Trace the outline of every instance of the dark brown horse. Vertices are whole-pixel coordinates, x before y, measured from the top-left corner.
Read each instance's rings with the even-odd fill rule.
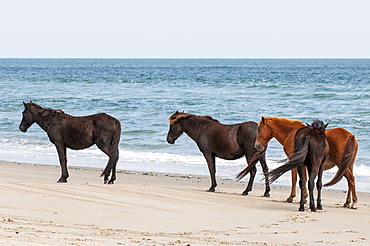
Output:
[[[19,127],[22,132],[26,132],[33,123],[37,123],[47,134],[50,140],[56,147],[59,157],[62,174],[58,182],[67,182],[68,177],[66,148],[78,150],[87,148],[95,144],[102,151],[109,156],[109,160],[101,175],[104,176],[104,183],[113,184],[116,179],[116,166],[119,156],[119,151],[118,147],[120,139],[121,129],[120,122],[116,119],[104,113],[95,114],[90,116],[76,117],[66,114],[61,110],[56,110],[48,108],[44,108],[30,101],[29,103],[24,103],[23,117]],[[111,180],[108,179],[112,171]]]
[[[310,205],[309,205],[312,212],[316,212],[317,210],[322,210],[321,198],[322,180],[322,175],[324,168],[324,164],[327,159],[329,152],[329,145],[325,136],[325,129],[327,125],[324,125],[322,121],[316,120],[313,124],[301,128],[296,131],[294,142],[294,150],[292,156],[289,157],[289,161],[283,165],[269,172],[269,182],[270,184],[286,172],[295,168],[298,168],[298,173],[300,178],[299,183],[301,191],[301,197],[299,211],[304,211],[305,195],[304,197],[305,179],[304,175],[305,171],[304,166],[306,166],[308,171],[308,185]],[[315,205],[313,190],[314,190],[314,182],[317,176],[316,186],[318,191],[317,204],[317,208]]]
[[[217,157],[228,160],[234,160],[245,156],[249,165],[251,160],[255,153],[257,153],[257,159],[255,158],[254,168],[251,169],[249,183],[242,195],[248,195],[248,192],[252,190],[253,181],[257,171],[255,164],[260,160],[265,176],[268,171],[265,159],[265,151],[259,152],[258,154],[254,147],[254,143],[257,135],[257,123],[253,122],[246,122],[238,124],[229,125],[225,125],[214,119],[209,116],[201,116],[185,113],[176,112],[170,116],[169,121],[170,127],[167,136],[167,143],[174,144],[176,139],[184,132],[193,140],[195,141],[199,149],[203,154],[207,163],[211,178],[211,186],[208,191],[214,192],[217,185],[215,175],[216,171],[215,166],[215,157]],[[266,187],[264,196],[269,197],[270,188],[266,178]]]
[[[340,181],[343,176],[347,179],[348,187],[347,197],[344,206],[356,209],[358,200],[355,185],[355,178],[353,174],[353,167],[358,149],[358,143],[354,135],[342,128],[333,128],[329,129],[326,129],[325,135],[330,147],[329,153],[329,157],[325,164],[324,170],[328,170],[336,165],[339,169],[331,181],[324,185],[326,186],[330,186],[335,184]],[[284,151],[289,158],[294,149],[294,139],[296,131],[306,125],[302,121],[283,118],[271,117],[262,117],[258,125],[258,135],[256,139],[255,147],[260,150],[265,148],[270,140],[274,137],[283,147]],[[292,169],[292,182],[291,193],[287,200],[288,202],[292,202],[296,193],[297,169]],[[238,174],[240,178],[241,178],[247,174],[250,167],[248,167]],[[351,196],[352,198],[352,206],[351,203]]]

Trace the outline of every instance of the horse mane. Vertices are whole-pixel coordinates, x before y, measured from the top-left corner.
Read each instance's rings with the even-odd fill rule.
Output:
[[[201,116],[187,113],[181,112],[176,111],[176,112],[169,117],[169,124],[172,125],[183,119],[191,117],[195,117],[208,120],[211,120],[219,123],[219,121],[215,119],[208,115]]]
[[[65,114],[63,110],[59,109],[45,108],[40,108],[42,109],[38,109],[38,113],[42,116],[55,116],[61,114]]]
[[[265,120],[277,121],[285,123],[288,125],[295,125],[300,126],[305,125],[302,121],[294,119],[283,118],[275,117],[264,117]]]
[[[59,109],[45,108],[42,107],[36,104],[31,101],[29,104],[31,104],[31,106],[34,106],[39,114],[44,117],[47,116],[54,116],[60,114],[65,114],[63,110]]]

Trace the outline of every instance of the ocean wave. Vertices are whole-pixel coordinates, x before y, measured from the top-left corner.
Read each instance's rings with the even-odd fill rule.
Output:
[[[157,152],[138,151],[125,149],[120,149],[120,162],[147,163],[178,165],[192,167],[207,166],[205,159],[202,155],[185,155],[169,153]],[[34,154],[37,153],[39,154],[56,155],[56,153],[54,145],[50,143],[38,142],[31,142],[24,139],[12,140],[14,139],[0,139],[0,145],[3,154],[6,152],[11,152],[18,153],[25,152]],[[67,152],[68,158],[81,159],[106,160],[107,156],[95,146],[94,146],[84,150],[72,150],[68,149]],[[216,158],[216,166],[231,167],[235,167],[241,170],[247,165],[245,158],[240,158],[236,160],[227,160]],[[354,166],[354,174],[357,176],[361,176],[370,177],[370,167],[362,164]],[[284,160],[272,158],[268,158],[267,163],[270,170],[271,170],[284,164]],[[335,174],[339,168],[335,167],[324,172],[327,173]],[[105,166],[105,161],[101,161],[101,167]],[[260,168],[259,162],[256,167]]]
[[[120,149],[120,157],[117,168],[123,170],[158,172],[197,175],[209,175],[206,161],[202,155],[182,155],[170,153],[153,152],[137,151],[124,149]],[[27,144],[27,140],[18,140],[23,145],[16,147],[9,147],[6,140],[0,140],[0,160],[38,164],[59,165],[58,157],[55,148],[52,144],[47,144],[41,143],[38,145]],[[68,165],[73,166],[89,167],[104,168],[109,158],[101,151],[94,146],[84,150],[67,150]],[[216,164],[217,176],[229,179],[235,179],[235,175],[246,167],[246,162],[245,158],[230,161],[216,158]],[[361,164],[354,167],[354,172],[359,189],[359,191],[369,191],[368,181],[370,177],[370,167]],[[323,179],[324,183],[329,182],[339,169],[335,167],[324,172]],[[271,158],[267,158],[267,163],[270,171],[271,170],[283,164],[283,160]],[[288,172],[276,181],[276,184],[286,185],[290,185],[290,172]],[[254,182],[263,183],[263,173],[260,164],[257,164],[257,176]],[[347,189],[345,178],[339,184],[332,187],[333,189]],[[249,175],[244,179],[248,180]]]

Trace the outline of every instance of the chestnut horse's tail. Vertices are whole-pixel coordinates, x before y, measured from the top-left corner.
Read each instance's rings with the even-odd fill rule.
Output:
[[[239,181],[249,173],[252,168],[254,168],[258,161],[265,155],[266,149],[266,147],[263,151],[257,152],[254,154],[252,158],[247,167],[236,175],[237,182],[238,181]]]
[[[339,182],[344,175],[352,163],[353,165],[354,157],[354,153],[355,154],[357,150],[356,145],[356,140],[354,135],[352,135],[347,141],[344,150],[341,163],[337,172],[331,181],[330,181],[323,186],[331,186]]]
[[[302,137],[302,138],[298,140],[297,144],[292,156],[287,163],[273,170],[268,173],[269,179],[268,181],[270,185],[271,184],[282,175],[286,172],[293,169],[297,167],[304,162],[307,156],[309,148],[309,144],[310,140],[308,137]]]
[[[117,119],[117,123],[115,131],[111,141],[109,152],[109,160],[105,168],[101,174],[100,176],[109,175],[112,169],[116,166],[119,156],[118,146],[119,144],[121,133],[121,126],[119,121]]]

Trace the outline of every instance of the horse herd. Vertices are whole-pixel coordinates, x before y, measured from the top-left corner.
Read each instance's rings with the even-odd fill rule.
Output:
[[[252,121],[237,124],[227,125],[223,124],[209,116],[202,116],[181,112],[176,112],[169,117],[170,127],[167,136],[167,143],[174,144],[184,131],[196,143],[206,160],[211,178],[211,186],[207,191],[214,192],[217,185],[215,162],[216,157],[228,160],[234,160],[245,156],[248,166],[236,176],[239,181],[249,173],[250,177],[247,187],[242,194],[247,195],[252,189],[254,179],[257,171],[256,164],[260,162],[265,178],[265,187],[264,196],[270,196],[270,184],[286,172],[291,170],[292,176],[291,194],[286,200],[291,203],[296,195],[297,173],[300,177],[299,186],[301,190],[300,211],[304,211],[305,198],[307,197],[306,180],[308,184],[310,207],[311,211],[322,210],[321,200],[322,172],[338,165],[338,170],[334,177],[324,186],[331,186],[340,181],[343,176],[347,179],[348,189],[345,207],[357,208],[357,200],[353,167],[358,148],[358,143],[354,135],[342,128],[325,129],[328,125],[317,119],[311,124],[305,124],[299,120],[271,117],[262,117],[258,124]],[[66,148],[79,150],[95,145],[109,157],[108,163],[101,174],[104,178],[104,183],[113,184],[116,179],[116,167],[119,156],[119,144],[121,132],[121,126],[119,121],[113,117],[103,113],[80,117],[71,116],[58,109],[44,108],[30,101],[29,103],[23,102],[24,106],[23,117],[19,127],[22,132],[26,132],[33,123],[37,123],[47,134],[50,140],[55,146],[57,150],[61,167],[61,176],[58,182],[67,182],[68,175]],[[285,164],[269,172],[266,160],[266,151],[268,143],[274,137],[283,147],[285,153],[289,159]],[[318,193],[316,205],[313,192],[317,178],[316,186]]]

